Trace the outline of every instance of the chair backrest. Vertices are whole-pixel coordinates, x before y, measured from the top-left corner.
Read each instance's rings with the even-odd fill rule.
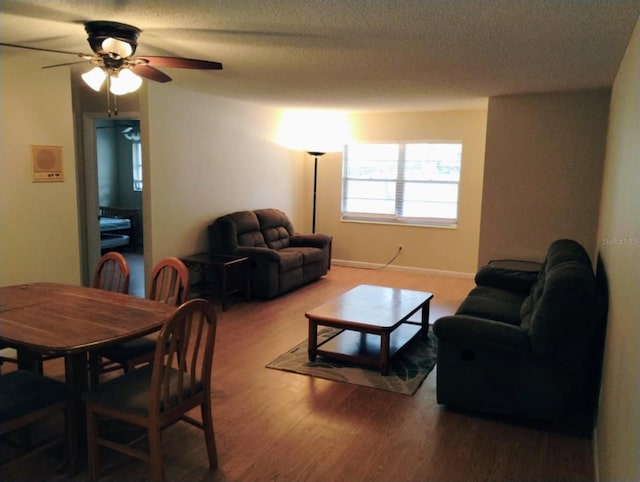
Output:
[[[122,254],[115,252],[109,252],[102,256],[96,266],[92,287],[99,289],[128,294],[129,290],[130,276],[130,270],[127,262]]]
[[[162,413],[169,417],[189,409],[201,402],[202,397],[210,397],[211,374],[217,322],[215,310],[211,304],[203,299],[193,299],[179,306],[175,313],[164,325],[159,334],[156,347],[150,391],[150,414],[154,415]]]
[[[168,257],[158,262],[153,269],[151,276],[151,283],[148,298],[157,301],[176,306],[183,304],[188,299],[189,291],[189,271],[185,264],[176,257]]]

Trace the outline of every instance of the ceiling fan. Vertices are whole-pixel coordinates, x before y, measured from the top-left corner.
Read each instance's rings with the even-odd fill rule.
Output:
[[[107,80],[110,92],[115,95],[123,95],[137,90],[140,86],[143,78],[159,82],[169,82],[172,78],[155,67],[216,70],[222,70],[222,64],[218,62],[178,57],[160,56],[134,56],[141,30],[134,26],[122,23],[109,21],[90,21],[83,23],[88,36],[87,40],[93,52],[93,55],[58,50],[12,44],[0,42],[1,46],[75,55],[92,64],[94,68],[82,75],[83,80],[94,90],[99,91],[103,83]],[[78,62],[72,62],[43,67],[48,68],[74,64]]]

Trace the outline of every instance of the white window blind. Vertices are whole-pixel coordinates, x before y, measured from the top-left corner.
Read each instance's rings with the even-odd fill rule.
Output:
[[[458,194],[461,166],[462,144],[458,142],[417,142],[413,143],[360,143],[347,145],[344,152],[343,174],[342,219],[352,220],[427,225],[456,226],[458,218]]]

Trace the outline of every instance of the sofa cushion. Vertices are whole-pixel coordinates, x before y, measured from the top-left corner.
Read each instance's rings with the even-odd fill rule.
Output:
[[[540,356],[552,356],[569,337],[573,344],[590,335],[599,315],[596,308],[597,294],[595,279],[590,266],[578,261],[566,261],[555,266],[547,271],[544,286],[541,293],[533,303],[531,313],[526,320],[533,350]]]
[[[238,246],[245,247],[267,247],[264,241],[262,234],[258,231],[252,231],[240,234],[237,236],[238,241]]]
[[[279,250],[286,248],[290,245],[290,237],[286,229],[282,226],[278,226],[262,230],[262,234],[268,247],[272,249]]]
[[[280,257],[279,272],[282,273],[301,268],[303,264],[303,257],[301,253],[296,250],[283,249],[278,251]]]
[[[209,226],[209,230],[211,246],[211,251],[226,254],[233,254],[238,247],[261,247],[266,248],[266,244],[260,230],[260,226],[257,218],[254,212],[250,211],[240,211],[219,217]]]
[[[232,223],[235,228],[235,234],[237,238],[237,242],[239,246],[248,247],[266,247],[266,243],[260,230],[260,225],[257,216],[252,211],[241,211],[227,215],[227,217]]]
[[[553,242],[549,247],[545,260],[545,264],[552,266],[568,261],[576,261],[588,265],[592,264],[591,263],[590,257],[582,246],[574,240],[566,239],[561,239]]]
[[[520,325],[520,314],[521,306],[526,297],[524,294],[507,290],[485,286],[475,286],[469,293],[458,308],[456,314],[461,315],[468,315],[508,323],[514,325]]]
[[[318,262],[323,262],[324,258],[324,254],[322,250],[317,248],[311,247],[292,247],[284,249],[284,252],[288,252],[291,251],[299,253],[302,257],[302,265],[306,266],[307,265]]]
[[[259,223],[260,229],[265,240],[266,244],[269,248],[279,250],[289,246],[289,239],[294,233],[294,228],[288,217],[283,211],[271,207],[266,209],[259,209],[254,211]]]
[[[487,265],[480,268],[475,277],[475,284],[481,286],[488,286],[512,291],[516,291],[525,294],[529,293],[538,276],[538,272],[508,269]]]

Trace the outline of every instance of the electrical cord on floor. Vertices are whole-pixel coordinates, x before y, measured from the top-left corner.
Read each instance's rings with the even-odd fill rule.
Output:
[[[371,268],[369,269],[375,270],[379,270],[383,269],[387,267],[398,257],[402,250],[402,248],[398,246],[398,250],[396,254],[385,264],[379,267],[375,268]]]

